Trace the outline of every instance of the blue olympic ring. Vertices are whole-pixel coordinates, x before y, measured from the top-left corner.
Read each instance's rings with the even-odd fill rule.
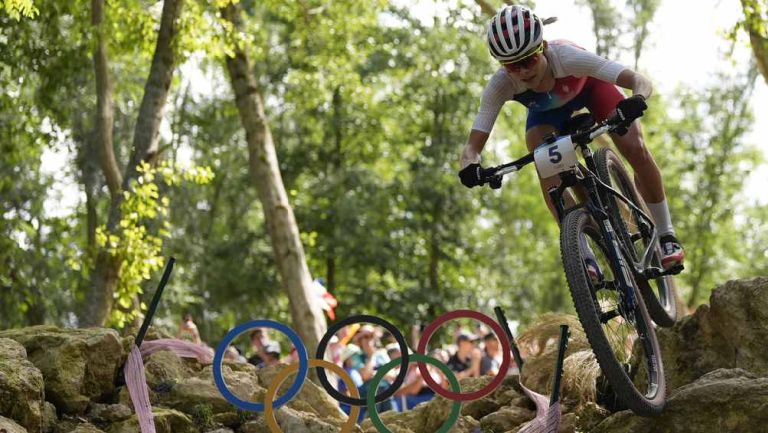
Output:
[[[228,388],[224,380],[222,372],[223,362],[223,356],[232,341],[241,334],[251,329],[258,328],[270,328],[275,329],[287,335],[297,350],[299,362],[299,368],[294,382],[285,395],[271,403],[273,408],[276,409],[290,401],[300,390],[306,378],[309,367],[307,349],[303,342],[297,333],[285,324],[271,320],[254,320],[242,324],[229,331],[217,347],[212,367],[216,386],[225,398],[231,403],[244,410],[250,411],[263,412],[265,407],[264,403],[256,403],[243,400],[234,395]]]

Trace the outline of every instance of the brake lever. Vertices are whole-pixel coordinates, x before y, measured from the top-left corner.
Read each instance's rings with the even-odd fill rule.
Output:
[[[501,188],[502,182],[502,176],[495,174],[499,167],[491,167],[489,168],[483,169],[482,175],[483,177],[483,184],[488,184],[491,189],[497,189]]]

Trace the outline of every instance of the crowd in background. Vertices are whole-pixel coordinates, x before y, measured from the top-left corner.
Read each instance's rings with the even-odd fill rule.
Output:
[[[342,367],[351,378],[362,398],[366,395],[371,381],[378,369],[393,360],[401,357],[401,347],[389,331],[367,324],[354,324],[342,328],[330,339],[326,352],[326,358]],[[497,336],[482,324],[472,330],[456,325],[452,331],[452,344],[431,348],[428,354],[448,366],[458,379],[498,374],[502,359],[502,352]],[[247,362],[261,368],[278,364],[299,362],[295,347],[285,352],[278,341],[271,339],[267,328],[256,328],[250,334],[250,351],[248,359],[234,346],[229,347],[224,359],[236,362]],[[416,363],[410,362],[403,382],[391,398],[377,404],[378,412],[390,410],[404,411],[433,398],[435,392],[427,386]],[[197,328],[190,315],[185,315],[176,337],[189,340],[202,345]],[[391,385],[400,373],[400,365],[386,373],[379,385],[378,394]],[[436,383],[448,389],[448,382],[442,371],[431,365],[426,366]],[[342,394],[351,395],[345,383],[336,376],[328,372],[329,379]],[[410,333],[409,354],[421,336],[421,327],[415,325]],[[513,374],[518,371],[512,360],[506,374]],[[348,414],[350,409],[347,404],[340,403],[341,408]],[[359,417],[365,418],[365,410]]]

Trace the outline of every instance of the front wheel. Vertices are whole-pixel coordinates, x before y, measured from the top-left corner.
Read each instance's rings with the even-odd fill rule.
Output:
[[[629,308],[619,287],[615,272],[608,255],[608,247],[596,222],[585,208],[570,211],[563,220],[561,235],[561,253],[566,276],[577,313],[603,374],[618,397],[635,413],[642,416],[657,416],[665,406],[666,390],[661,355],[653,324],[641,296],[635,296],[635,308]]]

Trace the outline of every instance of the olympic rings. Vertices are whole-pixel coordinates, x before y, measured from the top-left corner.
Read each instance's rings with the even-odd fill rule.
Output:
[[[377,428],[378,432],[384,432],[391,433],[389,429],[384,425],[377,412],[373,394],[386,373],[399,364],[399,360],[395,359],[380,367],[372,379],[367,394],[367,404],[372,424]],[[419,353],[415,353],[411,355],[411,362],[427,363],[438,367],[446,376],[454,393],[460,393],[460,385],[455,375],[448,366],[438,360]],[[452,409],[448,417],[436,433],[447,433],[458,419],[461,409],[461,403],[457,400],[453,402]]]
[[[275,375],[265,395],[265,413],[264,415],[267,425],[272,433],[283,433],[275,419],[274,412],[271,405],[266,403],[273,401],[280,386],[289,375],[297,371],[301,367],[296,364],[290,364]],[[342,379],[354,397],[359,397],[359,392],[352,379],[344,369],[333,363],[320,359],[310,359],[308,362],[310,367],[326,368],[330,369]],[[352,406],[348,419],[342,427],[339,433],[347,433],[352,432],[361,411],[361,406]]]
[[[308,356],[306,348],[298,334],[286,325],[272,320],[253,320],[240,325],[229,331],[217,347],[212,367],[216,386],[226,399],[241,409],[260,412],[264,410],[264,404],[251,402],[240,399],[229,390],[224,380],[222,372],[223,356],[230,344],[237,336],[250,329],[262,327],[275,329],[287,335],[297,350],[299,362],[298,367],[298,373],[295,381],[286,394],[277,400],[271,403],[274,408],[278,408],[292,399],[300,390],[306,378],[308,370]]]
[[[326,348],[330,340],[335,333],[342,328],[351,324],[363,322],[376,324],[388,330],[394,337],[399,345],[401,353],[400,363],[402,368],[394,381],[386,390],[381,393],[376,395],[376,402],[379,403],[391,397],[401,386],[406,377],[409,360],[408,346],[402,334],[393,324],[379,317],[368,315],[355,315],[342,320],[332,325],[327,331],[318,344],[317,351],[315,357],[318,359],[324,359]],[[366,400],[359,398],[353,398],[342,394],[335,389],[329,382],[326,374],[323,368],[317,368],[318,378],[324,389],[335,399],[352,406],[362,406],[366,405]]]
[[[510,365],[510,342],[500,325],[488,316],[472,310],[455,310],[442,315],[428,325],[419,341],[416,353],[410,354],[403,334],[389,322],[376,316],[360,315],[350,317],[333,324],[319,342],[315,359],[308,359],[307,349],[297,333],[285,324],[270,320],[253,320],[240,325],[229,331],[217,347],[213,363],[213,374],[217,388],[228,401],[242,410],[264,412],[271,433],[281,432],[274,418],[274,410],[284,405],[299,392],[308,372],[310,366],[317,368],[318,376],[323,387],[333,398],[352,406],[349,418],[342,428],[341,433],[351,432],[363,405],[367,407],[373,424],[379,432],[389,432],[376,411],[376,404],[390,397],[400,388],[406,377],[409,363],[416,362],[422,376],[428,387],[438,394],[454,402],[451,413],[437,433],[448,432],[458,419],[461,407],[461,402],[478,399],[490,393],[500,385]],[[464,394],[460,394],[460,385],[455,376],[445,364],[424,354],[429,340],[436,330],[446,322],[457,318],[471,318],[488,325],[496,334],[501,345],[503,357],[497,376],[485,387],[477,391]],[[235,338],[247,330],[260,327],[273,328],[287,335],[297,350],[298,364],[291,364],[279,371],[266,393],[264,403],[257,403],[241,400],[228,389],[222,373],[224,353]],[[400,346],[401,358],[393,360],[380,367],[372,379],[365,400],[359,397],[359,392],[352,382],[350,376],[340,367],[324,360],[325,351],[333,335],[344,326],[361,322],[372,323],[385,328],[392,334]],[[341,394],[328,381],[325,368],[329,368],[340,376],[352,393],[352,397]],[[402,367],[393,384],[379,395],[375,393],[384,375],[398,364]],[[451,391],[442,388],[431,376],[425,364],[431,364],[439,368],[446,376],[451,386]],[[297,371],[296,380],[285,395],[276,400],[274,398],[280,385],[293,371]]]
[[[456,310],[444,314],[429,324],[425,329],[418,343],[417,353],[425,354],[427,343],[438,327],[450,320],[460,318],[471,318],[479,321],[489,326],[496,334],[501,344],[503,357],[497,376],[482,389],[469,393],[463,394],[446,390],[439,385],[431,376],[425,364],[422,361],[417,363],[420,372],[428,387],[440,395],[450,400],[461,401],[475,400],[483,397],[491,392],[499,386],[504,379],[510,363],[510,343],[505,333],[499,324],[488,316],[476,311],[468,310]]]

